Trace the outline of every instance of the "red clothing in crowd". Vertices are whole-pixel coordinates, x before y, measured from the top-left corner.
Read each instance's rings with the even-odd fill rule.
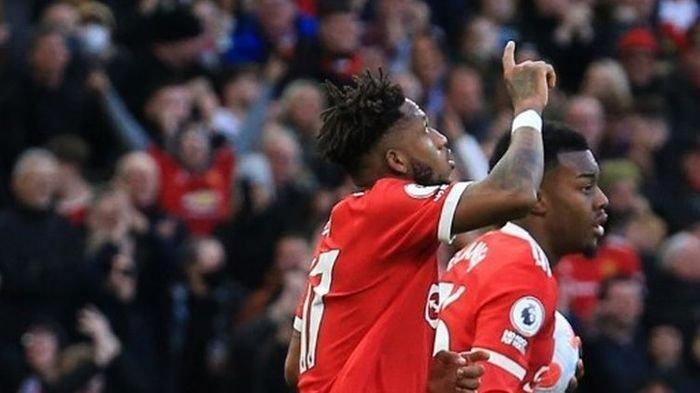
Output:
[[[174,157],[153,144],[148,151],[158,164],[161,176],[161,189],[159,199],[159,204],[165,211],[182,220],[193,234],[202,235],[210,235],[217,225],[229,217],[231,209],[231,191],[235,159],[230,149],[222,148],[214,152],[212,162],[208,169],[200,173],[193,173],[184,168]]]
[[[641,264],[639,256],[632,246],[622,238],[610,237],[602,244],[594,258],[588,259],[581,255],[573,255],[562,258],[554,270],[560,286],[560,298],[575,316],[584,321],[590,320],[597,306],[599,290],[602,283],[607,279],[618,275],[629,276],[641,275]]]

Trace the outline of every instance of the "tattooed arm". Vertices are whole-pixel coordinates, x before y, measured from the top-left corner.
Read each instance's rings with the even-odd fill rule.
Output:
[[[537,200],[537,192],[543,175],[544,163],[541,131],[525,126],[514,130],[508,150],[484,180],[470,184],[458,200],[452,224],[452,233],[457,233],[511,220],[527,214]],[[516,115],[527,110],[534,110],[541,115],[548,99],[548,89],[555,85],[555,75],[552,66],[542,61],[515,64],[514,57],[515,44],[511,42],[505,48],[503,58],[504,78],[511,97]]]

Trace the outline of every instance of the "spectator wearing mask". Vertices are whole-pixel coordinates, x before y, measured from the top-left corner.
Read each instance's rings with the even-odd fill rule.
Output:
[[[596,320],[589,337],[583,337],[583,360],[586,365],[586,378],[582,379],[582,392],[599,392],[606,391],[624,393],[637,391],[645,381],[650,370],[646,354],[646,341],[641,330],[641,317],[644,310],[643,287],[637,279],[631,278],[613,277],[604,283],[600,292],[600,299],[596,314]]]

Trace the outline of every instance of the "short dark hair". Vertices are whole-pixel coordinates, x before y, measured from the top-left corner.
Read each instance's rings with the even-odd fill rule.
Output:
[[[545,171],[556,167],[558,163],[558,154],[566,152],[590,150],[589,146],[585,138],[579,133],[561,123],[557,122],[545,121],[542,128],[542,133],[544,153],[544,163]],[[509,147],[511,139],[511,133],[507,132],[501,137],[497,143],[489,163],[491,170],[503,156]]]
[[[79,136],[72,134],[63,134],[52,138],[47,144],[48,150],[52,152],[59,161],[74,165],[79,168],[82,168],[87,161],[90,155],[90,149],[86,142]]]
[[[399,86],[391,82],[386,74],[380,69],[377,76],[368,71],[353,78],[356,86],[345,86],[341,89],[327,81],[326,86],[331,106],[322,113],[323,124],[318,136],[318,148],[321,155],[325,158],[344,167],[352,176],[359,166],[360,159],[374,147],[379,140],[402,116],[400,108],[405,101],[404,94]]]
[[[644,288],[641,282],[636,278],[630,275],[624,274],[617,274],[606,279],[601,283],[598,292],[598,300],[606,300],[608,297],[612,287],[618,284],[633,283],[639,285],[642,289]]]

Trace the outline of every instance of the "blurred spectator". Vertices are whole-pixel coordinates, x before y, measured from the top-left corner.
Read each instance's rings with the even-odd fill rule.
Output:
[[[604,136],[605,126],[606,126],[604,109],[600,101],[596,98],[591,96],[580,95],[571,97],[567,105],[564,116],[564,122],[579,132],[584,135],[592,151],[597,155],[601,141]]]
[[[633,96],[638,100],[660,99],[665,92],[664,79],[660,73],[657,58],[660,49],[656,38],[651,30],[647,28],[636,28],[628,31],[621,37],[618,43],[618,54],[621,64],[625,70],[628,78]]]
[[[164,326],[157,326],[157,315],[146,305],[137,301],[139,271],[127,247],[105,249],[97,262],[105,265],[106,272],[100,293],[97,298],[97,304],[104,312],[113,327],[115,333],[124,346],[118,367],[107,371],[108,391],[125,392],[145,392],[152,391],[158,386],[164,386],[167,379],[164,367],[168,365],[167,351],[157,353],[158,335],[165,333]]]
[[[172,80],[164,83],[156,87],[148,97],[142,109],[142,115],[145,122],[145,126],[150,136],[158,146],[164,147],[185,124],[189,120],[193,110],[193,102],[191,93],[185,84],[177,80]],[[114,101],[117,97],[116,92],[110,91],[103,91],[105,99]],[[120,119],[114,119],[116,122]]]
[[[200,56],[200,60],[205,67],[209,69],[216,69],[220,67],[220,53],[229,49],[232,45],[230,35],[233,25],[232,15],[223,11],[217,1],[211,0],[195,0],[192,5],[192,10],[199,20],[203,30],[203,47]]]
[[[641,283],[637,279],[614,277],[605,282],[600,291],[600,300],[594,329],[590,337],[584,337],[584,362],[586,366],[586,376],[583,380],[582,390],[586,392],[608,391],[621,393],[634,392],[641,388],[650,370],[647,360],[646,342],[639,322],[643,312],[643,291]]]
[[[449,117],[454,117],[463,133],[465,132],[471,135],[476,139],[480,141],[485,138],[489,126],[487,118],[488,114],[484,97],[483,87],[480,80],[479,75],[475,70],[467,67],[453,67],[447,76],[444,90],[445,96],[443,106],[442,118]]]
[[[229,218],[231,211],[231,194],[234,166],[234,157],[226,147],[215,149],[211,146],[211,132],[198,123],[191,123],[173,139],[173,146],[169,152],[152,147],[150,153],[159,165],[163,182],[159,199],[165,211],[182,220],[193,234],[210,234],[218,224]]]
[[[535,42],[540,53],[546,58],[557,64],[558,86],[567,91],[575,91],[588,63],[594,58],[595,50],[596,31],[593,27],[593,15],[592,4],[588,2],[565,0],[531,0],[522,3],[522,20],[527,22],[522,24],[522,31],[523,39],[531,42]]]
[[[409,72],[404,72],[400,73],[392,74],[392,80],[396,83],[402,88],[403,93],[405,97],[417,102],[423,97],[423,89],[421,83],[413,73]]]
[[[449,139],[452,146],[460,173],[463,178],[477,180],[486,177],[488,170],[488,161],[481,150],[478,142],[484,140],[487,135],[489,127],[482,86],[478,74],[471,68],[460,66],[450,70],[445,88],[445,98],[443,110],[438,119],[439,127]]]
[[[675,391],[682,392],[687,392],[696,391],[700,386],[694,383],[691,378],[689,373],[684,364],[683,359],[683,339],[681,331],[677,328],[671,325],[658,325],[651,329],[649,335],[649,353],[652,366],[651,374],[657,378],[667,382]]]
[[[177,278],[178,266],[176,262],[181,245],[186,240],[187,232],[184,224],[167,214],[157,203],[160,183],[160,174],[157,164],[151,156],[143,152],[133,152],[126,155],[118,162],[114,181],[118,187],[127,193],[132,205],[146,219],[146,226],[133,234],[134,244],[133,259],[135,259],[138,272],[136,299],[142,312],[156,332],[166,332],[170,323],[170,308],[171,302],[169,289]],[[170,372],[169,346],[170,346],[168,334],[153,334],[154,343],[152,344],[157,354],[158,368],[160,382],[164,382]]]
[[[204,238],[188,242],[185,249],[182,262],[183,282],[173,287],[173,328],[171,338],[175,357],[176,377],[175,385],[180,387],[179,391],[184,392],[216,391],[221,388],[226,361],[226,350],[234,315],[240,303],[242,293],[239,287],[226,279],[225,272],[226,259],[221,243],[211,238]]]
[[[443,84],[448,68],[444,54],[437,39],[432,35],[424,33],[415,37],[413,42],[411,58],[411,70],[420,82],[423,88],[423,95],[418,102],[421,107],[425,109],[428,117],[436,117],[442,107],[444,99]]]
[[[631,0],[609,1],[557,0],[259,0],[5,0],[0,3],[0,114],[4,139],[0,149],[0,290],[0,391],[14,392],[24,377],[28,392],[61,390],[34,372],[28,376],[20,338],[32,321],[53,320],[63,333],[50,366],[58,380],[81,374],[79,393],[208,391],[287,392],[281,373],[294,305],[305,281],[309,237],[317,236],[335,203],[356,189],[344,173],[320,158],[314,149],[325,103],[323,80],[352,84],[351,74],[381,67],[402,87],[406,96],[425,107],[430,122],[448,136],[456,163],[453,180],[479,179],[487,173],[485,161],[498,137],[509,130],[513,112],[501,77],[500,55],[507,40],[517,41],[516,62],[545,58],[557,70],[558,88],[551,90],[545,118],[562,120],[584,134],[601,164],[600,184],[610,199],[606,236],[596,256],[567,256],[558,267],[562,312],[567,309],[584,341],[588,372],[581,388],[585,391],[700,392],[684,375],[700,373],[700,299],[696,269],[700,260],[700,144],[697,135],[700,122],[700,8],[696,0]],[[99,304],[109,319],[123,348],[109,366],[87,374],[80,373],[94,366],[92,350],[75,329],[74,311],[86,303]],[[646,312],[639,316],[637,291],[629,287],[643,288]],[[226,283],[200,285],[209,270]],[[211,233],[222,243],[212,247]],[[687,341],[680,345],[676,328]]]
[[[314,19],[298,11],[296,2],[291,0],[262,0],[255,3],[252,14],[245,14],[238,20],[232,36],[232,44],[229,50],[224,53],[224,59],[231,64],[243,64],[253,62],[264,64],[272,54],[288,60],[295,56],[298,49],[301,45],[305,45],[315,37],[318,27]]]
[[[564,257],[556,267],[555,272],[560,284],[559,307],[564,310],[568,310],[581,323],[587,325],[593,322],[598,308],[602,287],[608,279],[615,277],[639,278],[643,277],[640,257],[637,252],[625,238],[608,235],[597,251],[595,256],[571,255]]]
[[[605,59],[590,63],[584,75],[581,87],[581,91],[584,95],[588,95],[594,97],[600,101],[606,109],[609,115],[614,116],[621,114],[628,109],[632,103],[632,99],[630,85],[623,68],[616,61],[609,59]]]
[[[225,79],[221,87],[222,93],[222,100],[225,107],[231,115],[231,126],[226,130],[220,130],[229,141],[233,141],[240,136],[240,129],[245,119],[255,102],[262,93],[262,87],[254,69],[250,68],[244,68],[233,73]]]
[[[45,27],[40,29],[34,34],[27,57],[27,66],[15,72],[7,86],[8,92],[0,103],[0,115],[4,120],[5,139],[2,149],[3,168],[6,173],[14,160],[21,151],[30,146],[38,146],[47,142],[51,137],[64,133],[74,133],[80,135],[85,132],[89,121],[89,114],[95,112],[90,105],[80,70],[74,63],[65,38],[58,29]]]
[[[366,45],[372,45],[378,48],[387,59],[388,67],[383,67],[393,73],[408,71],[410,64],[412,38],[417,35],[431,31],[430,18],[430,10],[424,2],[417,0],[381,0],[373,3],[373,17],[376,22],[368,26],[363,39]],[[369,65],[365,63],[366,67],[372,69]]]
[[[77,33],[79,21],[79,14],[77,9],[74,5],[64,1],[59,1],[48,5],[43,11],[40,18],[41,22],[44,26],[57,29],[66,36],[73,38]]]
[[[87,239],[87,255],[91,256],[97,254],[104,246],[123,247],[134,247],[132,234],[144,231],[147,226],[146,220],[130,203],[128,195],[124,191],[114,188],[107,188],[96,196],[86,219]]]
[[[264,307],[264,311],[252,320],[247,321],[236,330],[232,350],[232,364],[235,379],[243,383],[237,387],[244,391],[277,393],[294,391],[284,384],[283,366],[287,350],[287,345],[292,333],[291,325],[298,300],[304,290],[305,274],[302,266],[309,263],[310,252],[308,240],[293,235],[281,238],[277,245],[275,267],[278,273],[276,278],[272,273],[268,277],[276,281],[273,286],[257,292],[251,297],[253,301]],[[273,288],[275,292],[267,292]]]
[[[685,330],[692,329],[700,314],[700,285],[700,238],[691,232],[679,232],[666,240],[660,251],[660,270],[657,280],[649,283],[649,313],[648,317],[652,323],[667,323],[672,322]]]
[[[57,189],[58,164],[52,153],[39,149],[31,149],[22,154],[13,171],[12,187],[16,203],[0,212],[0,275],[2,279],[0,290],[0,317],[4,322],[0,328],[0,341],[3,348],[3,360],[16,361],[13,357],[19,349],[19,337],[30,321],[41,315],[68,326],[68,318],[74,314],[76,305],[85,290],[82,254],[82,242],[78,233],[68,222],[53,211],[52,205]],[[15,370],[16,365],[3,362],[2,369]]]
[[[83,175],[83,170],[90,154],[88,145],[79,137],[72,135],[62,135],[54,138],[48,142],[48,149],[54,154],[58,161],[56,212],[70,221],[74,226],[79,227],[83,225],[89,206],[92,201],[93,193],[90,185]]]
[[[700,206],[698,202],[700,198],[700,173],[697,169],[700,165],[700,140],[689,140],[677,149],[677,156],[674,161],[678,162],[678,175],[673,173],[660,180],[664,186],[657,196],[657,206],[667,220],[672,231],[689,228],[700,221]]]
[[[346,84],[351,82],[351,77],[364,69],[363,61],[359,53],[361,34],[361,29],[357,13],[352,6],[351,2],[346,0],[320,0],[318,4],[318,33],[315,40],[302,43],[298,46],[290,63],[289,73],[283,82],[288,83],[291,79],[304,78],[310,78],[321,82],[327,79],[338,84]]]
[[[656,184],[659,154],[665,146],[670,136],[670,130],[669,125],[660,108],[656,107],[652,104],[648,103],[646,108],[640,104],[636,110],[628,116],[626,120],[630,135],[627,157],[646,175],[648,185]]]
[[[700,122],[700,113],[697,109],[697,104],[700,99],[700,40],[689,34],[689,47],[680,54],[676,71],[671,74],[668,87],[669,91],[667,96],[670,120],[675,140],[680,143],[697,136],[697,126]],[[700,30],[700,23],[696,23],[694,29]]]
[[[280,117],[284,124],[294,133],[302,150],[302,161],[313,173],[316,179],[323,185],[334,187],[343,181],[344,175],[340,168],[329,164],[318,155],[316,148],[316,139],[321,126],[321,114],[326,105],[324,93],[316,82],[305,80],[298,80],[287,86],[280,97],[281,112]]]
[[[65,338],[62,334],[60,327],[51,322],[40,322],[32,324],[22,336],[26,360],[32,374],[22,382],[18,392],[23,393],[48,392],[76,392],[89,387],[95,380],[100,378],[99,373],[106,368],[110,368],[121,353],[122,347],[120,342],[114,335],[106,319],[97,309],[90,307],[80,311],[78,318],[78,331],[90,338],[92,342],[88,345],[77,344],[65,347]]]
[[[648,210],[648,203],[640,193],[640,189],[642,178],[642,173],[639,168],[633,163],[627,160],[606,160],[601,163],[601,168],[605,168],[599,184],[609,198],[608,212],[609,218],[607,224],[608,232],[619,234],[629,219],[635,215]]]
[[[684,34],[696,20],[700,14],[700,8],[697,2],[692,0],[661,0],[659,3],[659,10],[658,12],[660,25],[666,30],[673,34]]]
[[[239,208],[233,220],[217,229],[216,237],[223,243],[229,263],[227,267],[232,278],[249,290],[253,290],[259,287],[263,281],[264,275],[272,264],[274,251],[271,247],[282,234],[286,226],[288,211],[277,206],[277,192],[269,162],[261,153],[243,157],[237,170],[237,175],[240,186]]]
[[[190,92],[185,86],[177,84],[161,86],[146,103],[145,114],[149,123],[158,125],[159,132],[153,140],[126,109],[119,97],[106,82],[99,86],[99,91],[120,139],[132,150],[146,150],[158,164],[160,175],[159,205],[168,213],[182,220],[194,234],[210,234],[217,224],[229,218],[231,211],[231,193],[234,165],[234,157],[230,148],[226,145],[216,148],[213,142],[213,131],[205,124],[191,120],[190,114],[192,102]]]
[[[117,86],[131,109],[142,108],[146,93],[153,83],[159,84],[163,81],[181,80],[200,75],[204,72],[199,62],[204,43],[201,23],[187,7],[180,6],[172,8],[159,8],[146,16],[143,22],[146,30],[146,43],[139,53],[134,56],[134,60],[122,86]]]
[[[504,44],[500,39],[498,25],[486,17],[477,16],[471,19],[465,26],[460,45],[460,50],[459,54],[460,60],[477,70],[479,74],[483,76],[483,80],[487,93],[492,93],[497,85],[501,80],[501,66],[500,62],[501,50]]]
[[[237,318],[237,323],[246,323],[259,317],[264,310],[271,304],[283,289],[285,283],[283,280],[289,271],[302,272],[310,264],[312,255],[309,243],[307,239],[300,235],[291,233],[281,236],[276,244],[273,265],[266,273],[263,284],[255,292],[251,293]]]
[[[269,162],[272,176],[275,186],[276,202],[279,208],[286,212],[285,222],[300,228],[307,228],[308,213],[309,205],[315,185],[313,180],[303,165],[301,148],[298,141],[289,130],[278,124],[272,123],[265,128],[262,143],[262,151]]]

